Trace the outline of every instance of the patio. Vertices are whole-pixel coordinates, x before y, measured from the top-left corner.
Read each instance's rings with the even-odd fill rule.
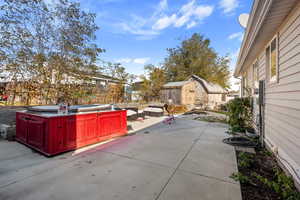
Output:
[[[227,200],[232,199],[237,200],[241,199],[240,185],[228,177],[237,170],[235,152],[233,147],[222,143],[227,126],[223,124],[202,122],[181,117],[176,119],[176,124],[166,125],[160,122],[162,118],[156,118],[155,125],[148,122],[134,122],[133,127],[141,130],[129,135],[92,148],[88,148],[84,151],[70,152],[51,158],[47,158],[37,153],[33,152],[28,148],[15,142],[0,141],[0,200],[13,199],[31,200],[48,199],[97,199],[110,200],[114,199],[127,200],[172,200],[176,199],[199,200],[214,200],[218,199]]]

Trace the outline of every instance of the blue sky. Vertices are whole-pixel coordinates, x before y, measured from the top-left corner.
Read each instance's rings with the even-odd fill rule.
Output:
[[[238,16],[242,13],[249,13],[252,5],[252,0],[80,0],[82,8],[97,14],[96,22],[100,28],[97,34],[97,42],[100,47],[107,50],[100,56],[102,60],[122,63],[126,68],[128,72],[138,75],[144,73],[143,68],[145,64],[151,63],[157,65],[161,64],[167,55],[166,49],[178,46],[181,40],[188,38],[195,32],[200,33],[211,40],[211,46],[221,55],[229,55],[233,60],[231,65],[232,71],[241,42],[244,29],[238,24]]]

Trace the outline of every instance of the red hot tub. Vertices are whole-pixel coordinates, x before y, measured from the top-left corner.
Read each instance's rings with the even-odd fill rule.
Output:
[[[25,111],[16,112],[16,140],[48,156],[55,155],[64,152],[77,149],[78,148],[110,139],[114,137],[125,135],[127,131],[126,110],[111,110],[111,107],[100,105],[92,105],[86,106],[71,106],[69,114],[62,115],[57,113],[57,106],[41,106],[33,107]]]

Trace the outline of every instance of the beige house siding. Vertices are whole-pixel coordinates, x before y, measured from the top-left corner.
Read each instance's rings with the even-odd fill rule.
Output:
[[[259,80],[265,80],[266,77],[265,72],[266,74],[266,60],[265,51],[264,51],[259,55],[258,62],[258,74]]]
[[[273,84],[267,83],[266,88],[265,127],[265,137],[279,147],[279,151],[281,150],[300,166],[300,41],[300,2],[297,7],[287,19],[280,29],[278,35],[279,46],[278,47],[279,52],[278,57],[278,72],[279,70],[278,79],[278,83]]]
[[[293,165],[294,169],[299,170],[298,175],[300,175],[300,1],[297,5],[285,20],[277,31],[278,43],[278,82],[269,83],[269,73],[267,68],[267,64],[265,52],[266,49],[261,49],[261,51],[257,57],[258,67],[258,74],[259,80],[266,80],[265,89],[265,139],[272,148],[278,148],[279,156],[283,157],[289,164],[283,162],[288,169],[289,165]],[[252,80],[254,76],[250,75],[253,70],[252,66],[248,66],[245,74],[244,70],[243,76],[247,75],[248,80]],[[258,106],[254,106],[254,115],[258,114]]]

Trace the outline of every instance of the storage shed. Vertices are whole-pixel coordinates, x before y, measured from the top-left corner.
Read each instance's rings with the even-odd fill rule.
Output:
[[[193,74],[192,76],[185,81],[173,82],[169,82],[163,86],[161,93],[161,98],[162,102],[166,102],[170,99],[172,99],[173,103],[176,104],[186,105],[199,106],[206,108],[213,109],[217,106],[226,103],[226,96],[228,92],[226,89],[221,87],[220,85],[209,82],[202,78]]]
[[[168,102],[169,98],[170,99],[172,100],[174,104],[191,105],[193,105],[195,102],[195,83],[192,81],[181,81],[177,82],[169,82],[163,86],[161,93],[161,98],[162,102]]]
[[[226,89],[217,84],[210,82],[209,82],[202,78],[196,75],[192,75],[189,81],[193,81],[195,86],[195,105],[199,105],[212,109],[221,104],[227,103],[226,102],[226,96],[228,92]]]

